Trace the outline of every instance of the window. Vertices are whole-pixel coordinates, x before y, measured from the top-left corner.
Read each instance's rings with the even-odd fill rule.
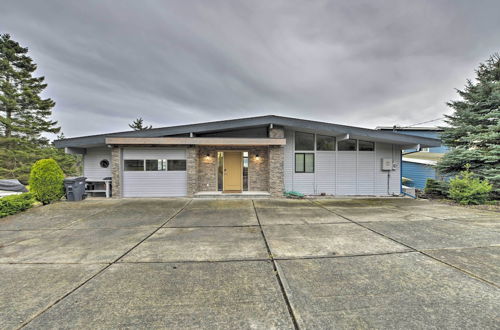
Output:
[[[314,173],[314,154],[312,153],[296,153],[295,156],[295,172],[298,173]]]
[[[124,160],[124,170],[127,171],[144,171],[144,160]]]
[[[314,150],[314,134],[299,132],[295,132],[295,150]]]
[[[359,140],[359,151],[374,151],[374,142],[366,141]]]
[[[346,140],[343,140],[338,142],[338,150],[341,151],[356,151],[356,140],[354,139],[350,139]]]
[[[218,175],[217,177],[218,181],[218,191],[222,191],[223,189],[223,152],[217,152],[218,164]]]
[[[430,152],[430,148],[422,148],[421,151],[424,152]]]
[[[99,163],[101,168],[108,168],[109,166],[109,161],[106,159],[104,159],[99,162],[101,163]]]
[[[316,149],[319,151],[335,151],[335,137],[328,136],[322,135],[317,135],[316,138]]]
[[[166,169],[166,160],[162,159],[157,159],[159,160],[154,159],[156,160],[146,160],[146,171],[165,171]]]
[[[243,191],[248,191],[248,170],[249,160],[249,156],[248,152],[243,152]]]
[[[168,160],[168,171],[186,171],[186,160]]]

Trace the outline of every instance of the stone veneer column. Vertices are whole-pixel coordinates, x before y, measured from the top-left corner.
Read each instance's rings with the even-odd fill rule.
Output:
[[[269,191],[272,197],[283,197],[284,189],[284,146],[269,146]]]
[[[112,181],[112,198],[121,198],[121,148],[113,146],[111,150],[111,159]]]
[[[197,181],[198,175],[198,147],[194,146],[189,146],[186,151],[186,160],[187,182],[187,193],[188,197],[193,197],[197,191],[198,179]]]
[[[283,127],[277,126],[273,126],[273,128],[269,128],[268,131],[268,137],[271,138],[284,138],[284,131]]]

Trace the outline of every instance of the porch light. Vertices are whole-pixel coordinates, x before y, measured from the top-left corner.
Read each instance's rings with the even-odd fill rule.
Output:
[[[260,159],[260,158],[259,154],[256,154],[255,157],[258,162]]]

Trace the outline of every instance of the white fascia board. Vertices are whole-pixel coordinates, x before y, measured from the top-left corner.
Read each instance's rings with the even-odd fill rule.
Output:
[[[403,156],[402,161],[407,162],[416,163],[420,164],[429,165],[433,166],[437,164],[437,162],[432,160],[428,160],[420,159],[408,158],[404,157]]]

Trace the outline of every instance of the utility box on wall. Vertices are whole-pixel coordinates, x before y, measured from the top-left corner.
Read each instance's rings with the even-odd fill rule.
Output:
[[[389,171],[393,170],[393,163],[392,159],[384,158],[382,160],[382,170],[385,171]]]

